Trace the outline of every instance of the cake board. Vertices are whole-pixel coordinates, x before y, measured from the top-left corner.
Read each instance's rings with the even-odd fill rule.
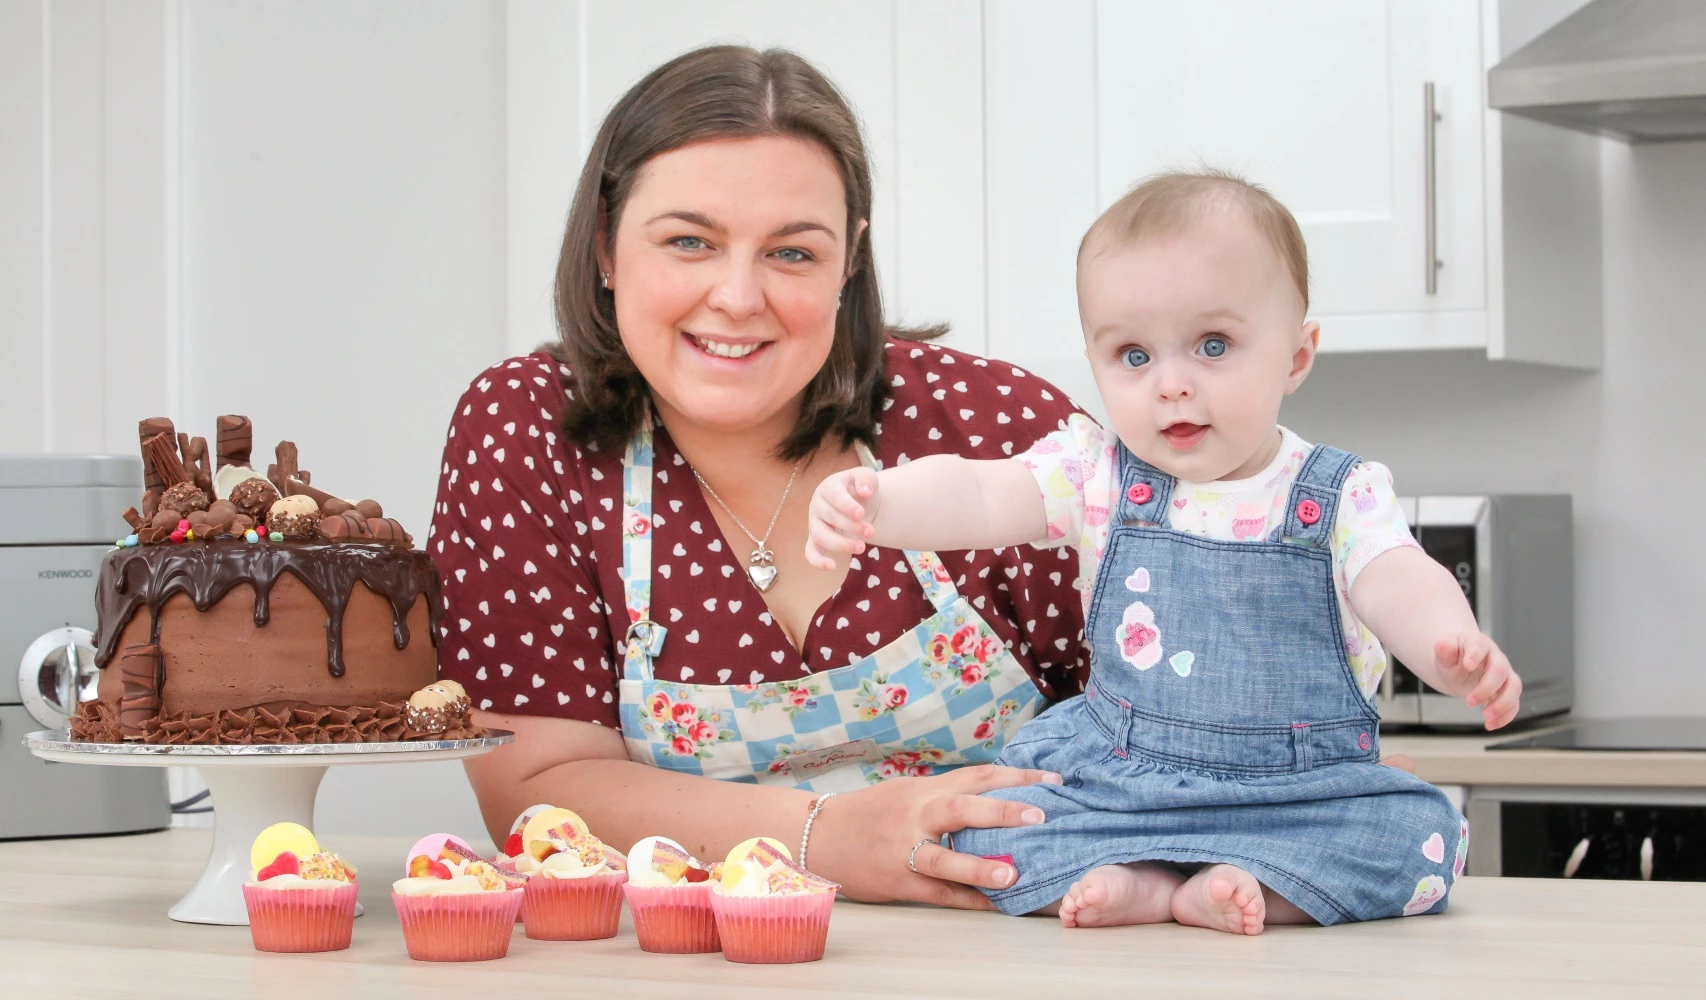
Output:
[[[412,763],[459,759],[483,754],[514,740],[513,732],[492,729],[483,738],[346,744],[182,745],[173,746],[138,743],[93,743],[73,740],[67,730],[34,732],[22,738],[25,745],[37,758],[64,763],[151,767],[184,766],[197,768],[209,789],[214,806],[214,837],[207,862],[196,884],[167,913],[174,921],[243,926],[249,923],[241,886],[250,878],[250,848],[259,832],[277,822],[295,822],[312,830],[317,790],[329,766],[352,764]]]

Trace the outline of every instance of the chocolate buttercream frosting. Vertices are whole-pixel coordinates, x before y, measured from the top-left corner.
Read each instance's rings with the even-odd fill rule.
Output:
[[[257,628],[269,623],[269,593],[281,573],[293,573],[326,609],[328,666],[332,677],[345,675],[342,619],[356,581],[391,603],[394,647],[404,650],[411,639],[406,619],[417,599],[426,598],[431,644],[438,645],[442,604],[440,581],[430,556],[382,544],[278,544],[217,540],[203,544],[143,546],[115,549],[103,560],[97,592],[96,664],[104,669],[114,655],[117,642],[134,614],[146,604],[151,616],[150,643],[160,643],[160,609],[178,593],[189,597],[198,611],[205,612],[241,583],[254,587],[254,621]]]
[[[466,708],[446,712],[440,728],[418,729],[406,719],[404,702],[382,702],[373,706],[336,707],[298,704],[261,706],[206,714],[173,713],[148,720],[142,727],[141,738],[144,743],[159,745],[256,744],[321,744],[391,742],[424,739],[455,740],[485,737],[485,731],[472,723]],[[82,741],[116,743],[125,739],[117,714],[103,701],[83,702],[69,724],[74,738]]]

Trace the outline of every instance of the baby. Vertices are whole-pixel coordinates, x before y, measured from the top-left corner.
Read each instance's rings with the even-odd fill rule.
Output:
[[[1277,423],[1281,403],[1311,372],[1319,326],[1304,319],[1309,301],[1305,245],[1294,217],[1265,190],[1218,171],[1159,175],[1134,188],[1091,226],[1078,251],[1078,295],[1086,351],[1113,433],[1081,417],[1011,460],[983,461],[931,456],[881,472],[855,468],[826,479],[813,496],[807,558],[824,569],[868,545],[912,549],[1076,546],[1093,670],[1085,695],[1057,704],[1014,734],[998,763],[1058,772],[1065,780],[990,793],[1042,808],[1047,820],[1029,828],[961,830],[956,850],[1014,861],[1018,880],[989,896],[1004,913],[1056,913],[1066,927],[1169,921],[1255,935],[1268,923],[1331,923],[1442,911],[1467,851],[1468,826],[1442,792],[1404,771],[1379,765],[1378,715],[1371,701],[1391,650],[1431,686],[1480,707],[1488,730],[1515,717],[1522,684],[1496,643],[1480,631],[1456,580],[1412,541],[1385,467],[1326,445],[1311,445]]]

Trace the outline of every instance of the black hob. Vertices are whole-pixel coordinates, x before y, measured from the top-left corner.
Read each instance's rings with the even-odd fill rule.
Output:
[[[1558,729],[1491,744],[1487,750],[1523,749],[1538,748],[1595,751],[1706,751],[1706,717],[1636,717],[1598,720],[1578,720]]]

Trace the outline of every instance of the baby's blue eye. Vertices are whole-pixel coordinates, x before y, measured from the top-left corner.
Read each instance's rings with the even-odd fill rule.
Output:
[[[1224,355],[1229,346],[1223,338],[1217,337],[1210,337],[1203,342],[1199,351],[1205,356],[1212,358],[1217,358]]]
[[[1128,348],[1121,355],[1121,363],[1129,368],[1135,369],[1147,364],[1150,359],[1146,352],[1137,348]]]

